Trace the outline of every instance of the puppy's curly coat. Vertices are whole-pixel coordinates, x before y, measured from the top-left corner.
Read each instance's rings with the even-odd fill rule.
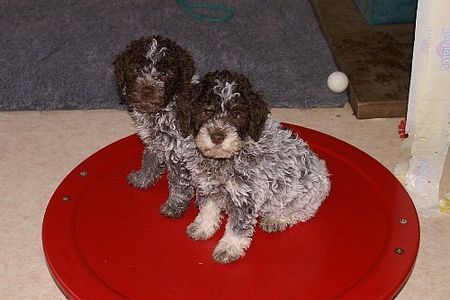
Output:
[[[195,69],[194,62],[190,54],[174,42],[159,35],[132,41],[123,52],[116,56],[113,63],[118,88],[123,100],[130,106],[130,114],[137,127],[138,134],[145,146],[140,170],[132,172],[128,177],[129,184],[139,188],[146,188],[156,182],[167,166],[168,171],[170,192],[168,200],[161,207],[161,214],[171,217],[178,217],[182,215],[194,193],[194,189],[190,183],[190,176],[177,150],[183,141],[183,136],[187,134],[187,124],[180,124],[177,118],[185,121],[186,104],[191,102],[191,87]]]
[[[280,231],[299,222],[303,222],[313,217],[323,200],[327,197],[330,187],[328,172],[324,161],[320,160],[304,141],[293,135],[291,131],[281,128],[279,123],[268,118],[269,110],[261,95],[254,91],[248,79],[243,75],[225,71],[217,71],[205,75],[196,89],[196,96],[189,114],[183,122],[190,125],[190,135],[183,151],[183,157],[192,176],[192,180],[197,190],[197,200],[200,211],[197,217],[187,228],[187,233],[192,239],[201,240],[210,238],[219,228],[221,221],[221,213],[224,209],[228,215],[225,233],[213,253],[213,257],[217,262],[224,263],[232,262],[243,256],[250,245],[257,218],[262,229],[268,232]]]

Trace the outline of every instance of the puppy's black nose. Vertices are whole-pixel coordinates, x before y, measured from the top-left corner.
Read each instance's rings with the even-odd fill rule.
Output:
[[[217,145],[221,144],[225,138],[225,134],[223,132],[219,131],[215,132],[213,132],[210,136],[212,142]]]

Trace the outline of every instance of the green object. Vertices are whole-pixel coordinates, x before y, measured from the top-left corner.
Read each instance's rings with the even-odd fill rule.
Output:
[[[367,21],[370,25],[374,25],[396,23],[412,23],[415,21],[417,6],[417,0],[354,0],[357,6]]]
[[[190,15],[200,21],[213,22],[223,22],[228,21],[233,18],[234,14],[234,9],[220,4],[206,3],[202,3],[192,4],[188,2],[190,1],[184,0],[177,0],[177,3]],[[202,14],[196,13],[194,10],[197,9],[205,9],[224,12],[226,15],[222,17],[212,17]]]

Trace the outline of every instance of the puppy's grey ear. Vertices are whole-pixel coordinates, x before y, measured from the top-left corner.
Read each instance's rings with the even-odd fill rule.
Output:
[[[250,125],[249,134],[252,139],[256,141],[260,139],[265,124],[267,119],[270,112],[269,108],[267,104],[264,100],[261,94],[251,91],[247,96],[249,102],[250,114]]]

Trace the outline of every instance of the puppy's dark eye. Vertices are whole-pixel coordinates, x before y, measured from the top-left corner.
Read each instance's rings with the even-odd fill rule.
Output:
[[[240,119],[242,117],[242,113],[238,111],[235,111],[231,113],[231,117],[234,119]]]
[[[164,80],[168,77],[167,76],[166,72],[159,72],[159,78],[162,78],[160,79]]]
[[[166,72],[162,71],[161,73],[160,71],[160,78],[164,80],[170,79],[172,77],[173,73],[173,72],[169,70]]]
[[[209,117],[213,115],[214,113],[214,107],[210,106],[208,106],[204,108],[200,113],[201,116],[204,117]]]

